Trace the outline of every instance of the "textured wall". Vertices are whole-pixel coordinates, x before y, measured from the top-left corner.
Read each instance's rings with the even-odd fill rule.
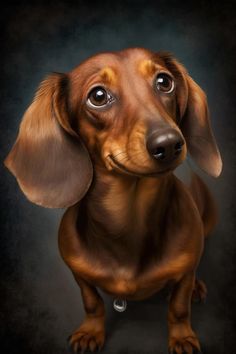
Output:
[[[0,161],[4,159],[15,139],[20,121],[24,111],[31,101],[36,87],[46,74],[52,71],[68,71],[92,54],[103,51],[117,50],[127,47],[141,46],[155,50],[167,50],[173,52],[185,65],[193,77],[207,92],[214,130],[222,154],[224,165],[223,173],[218,180],[202,175],[215,195],[220,209],[221,220],[212,238],[208,241],[199,272],[208,285],[209,295],[206,305],[193,305],[193,325],[199,335],[205,353],[227,353],[235,345],[233,308],[236,296],[235,281],[235,221],[234,176],[236,159],[235,127],[236,113],[235,92],[236,78],[235,67],[236,23],[233,1],[224,3],[208,1],[190,5],[184,1],[131,1],[122,3],[101,1],[94,5],[77,1],[74,5],[58,0],[54,3],[50,1],[32,6],[23,2],[19,5],[11,5],[9,1],[0,15],[6,31],[2,44],[1,88],[0,149]],[[62,211],[49,210],[38,207],[28,202],[20,191],[14,178],[1,164],[0,194],[1,198],[1,275],[2,287],[1,294],[6,298],[2,303],[1,345],[5,353],[46,354],[67,352],[65,339],[83,318],[83,309],[79,291],[69,271],[60,258],[57,247],[57,230]],[[142,302],[129,302],[125,314],[113,313],[111,299],[104,295],[108,314],[108,339],[103,353],[166,353],[167,334],[165,293]]]

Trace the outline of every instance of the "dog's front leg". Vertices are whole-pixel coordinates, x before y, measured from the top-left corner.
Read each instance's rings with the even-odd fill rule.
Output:
[[[181,354],[185,353],[188,354],[197,353],[201,352],[200,345],[197,337],[191,327],[190,321],[191,305],[191,299],[195,281],[195,273],[189,273],[182,278],[175,286],[172,292],[169,302],[168,318],[169,336],[169,353],[177,354]]]
[[[92,286],[88,283],[74,274],[76,280],[81,289],[81,293],[86,314],[85,318],[80,326],[69,338],[69,344],[72,350],[76,353],[80,351],[83,352],[87,350],[94,351],[98,349],[100,350],[104,344],[105,334],[105,310],[104,303],[96,288]]]

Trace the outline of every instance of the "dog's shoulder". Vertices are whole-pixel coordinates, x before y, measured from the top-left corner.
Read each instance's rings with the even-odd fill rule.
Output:
[[[177,177],[173,175],[173,183],[169,200],[169,205],[167,211],[167,225],[173,225],[173,227],[177,226],[185,228],[190,230],[193,228],[199,232],[201,232],[202,226],[202,220],[200,215],[199,210],[188,185],[181,180]]]

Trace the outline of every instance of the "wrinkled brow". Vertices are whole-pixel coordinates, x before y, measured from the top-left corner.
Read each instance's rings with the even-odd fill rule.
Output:
[[[145,77],[152,76],[158,69],[162,68],[162,66],[150,59],[146,59],[139,62],[138,67],[139,72]]]
[[[116,84],[117,80],[117,75],[115,71],[110,67],[106,67],[104,68],[98,73],[102,79],[104,81],[109,84]]]

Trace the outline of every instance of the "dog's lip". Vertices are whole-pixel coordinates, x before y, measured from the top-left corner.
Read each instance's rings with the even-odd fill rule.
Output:
[[[107,156],[110,160],[112,163],[112,168],[113,166],[126,173],[133,176],[142,177],[153,177],[162,175],[172,171],[172,169],[167,169],[160,171],[152,173],[142,173],[129,170],[127,168],[114,158],[112,154],[111,154]]]

